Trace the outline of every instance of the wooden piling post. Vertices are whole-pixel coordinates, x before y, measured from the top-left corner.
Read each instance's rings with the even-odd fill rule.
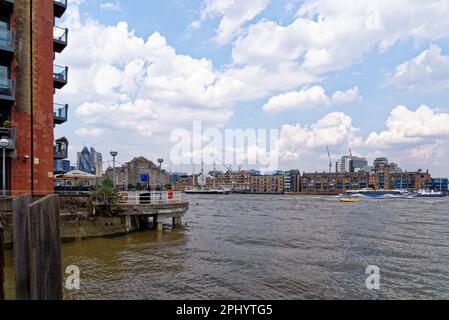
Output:
[[[28,206],[32,201],[32,194],[26,194],[12,200],[13,219],[14,257],[15,278],[16,290],[16,300],[31,300],[29,272],[29,259],[28,236]]]
[[[29,263],[30,267],[30,291],[32,300],[63,300],[61,256],[60,231],[59,226],[60,218],[59,197],[56,195],[50,195],[33,203],[28,206],[28,247],[30,251]]]
[[[0,221],[0,300],[4,300],[5,299],[4,284],[4,265],[5,267],[4,258],[3,239],[3,227]]]

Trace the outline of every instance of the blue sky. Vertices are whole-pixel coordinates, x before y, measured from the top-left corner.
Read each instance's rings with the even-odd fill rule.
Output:
[[[191,130],[193,121],[201,121],[207,128],[278,129],[280,138],[276,148],[280,169],[295,168],[306,171],[325,170],[328,164],[326,146],[331,149],[333,161],[352,150],[356,154],[371,160],[384,154],[407,170],[429,169],[436,175],[449,175],[446,163],[449,144],[449,23],[446,18],[449,13],[448,1],[388,0],[384,1],[278,0],[208,0],[168,1],[128,0],[73,0],[61,24],[70,28],[69,46],[57,59],[57,63],[70,66],[69,85],[57,94],[57,103],[70,103],[70,122],[57,128],[57,134],[67,136],[71,143],[71,161],[84,145],[91,146],[106,154],[113,148],[119,151],[119,161],[124,162],[140,154],[154,160],[159,156],[169,159],[174,142],[169,139],[179,130]],[[166,163],[170,168],[188,171],[188,166],[177,166]]]

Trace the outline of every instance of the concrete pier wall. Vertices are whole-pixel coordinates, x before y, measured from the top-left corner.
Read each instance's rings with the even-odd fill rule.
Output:
[[[111,237],[118,236],[137,231],[146,226],[142,222],[143,218],[152,218],[156,229],[163,230],[163,224],[166,220],[173,219],[173,226],[180,226],[182,222],[181,217],[185,215],[189,207],[189,203],[180,203],[138,206],[122,206],[123,211],[119,215],[110,217],[102,216],[100,217],[91,215],[86,204],[86,197],[60,196],[60,216],[61,238],[62,242],[67,242],[102,237]],[[0,221],[4,227],[5,247],[12,247],[13,239],[13,221],[11,199],[3,199],[0,199]]]

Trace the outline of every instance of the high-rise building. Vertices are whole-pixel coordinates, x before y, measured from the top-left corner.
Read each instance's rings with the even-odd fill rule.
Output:
[[[376,169],[383,168],[389,165],[389,162],[387,158],[385,157],[379,157],[374,160],[374,168]]]
[[[55,160],[54,163],[54,172],[57,174],[63,174],[68,172],[71,171],[71,165],[69,160]]]
[[[90,148],[90,152],[93,166],[94,166],[96,176],[101,177],[103,174],[103,159],[102,154],[96,151],[95,148]]]
[[[88,148],[84,147],[82,151],[77,154],[77,166],[78,170],[91,174],[95,174],[95,167],[93,163],[91,154]]]
[[[62,52],[67,45],[68,30],[56,27],[55,23],[64,13],[67,7],[67,0],[0,0],[0,138],[8,141],[6,162],[7,188],[11,190],[30,191],[45,194],[53,191],[54,161],[66,159],[68,155],[68,141],[65,137],[54,141],[54,126],[67,121],[67,105],[54,103],[53,96],[56,89],[60,89],[67,84],[68,67],[57,67],[53,61],[57,53]]]
[[[77,153],[77,169],[81,171],[101,177],[103,174],[103,161],[102,154],[98,152],[92,147],[90,148],[84,147],[82,151]]]
[[[145,184],[153,190],[158,189],[161,183],[164,186],[170,183],[170,176],[168,172],[164,170],[160,171],[158,166],[151,161],[143,157],[138,157],[115,169],[115,177],[113,177],[113,168],[108,168],[106,171],[105,176],[111,179],[115,179],[116,185],[117,185],[124,189],[128,189],[130,187],[135,187],[139,185]],[[145,182],[142,181],[142,176],[146,176]]]
[[[298,192],[298,188],[297,187],[298,185],[297,181],[297,177],[300,176],[300,171],[298,170],[289,170],[291,171],[286,171],[284,174],[284,192],[287,193],[294,192]]]
[[[368,165],[368,163],[366,159],[360,157],[350,156],[344,156],[338,161],[337,165],[338,171],[341,173],[350,173],[355,172],[361,170]]]

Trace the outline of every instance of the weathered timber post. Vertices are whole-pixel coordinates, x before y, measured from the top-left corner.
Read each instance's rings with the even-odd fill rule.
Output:
[[[154,220],[154,226],[157,231],[163,231],[163,220],[159,217],[156,215],[153,220]]]
[[[4,258],[3,239],[3,227],[0,221],[0,300],[4,300],[5,296],[4,289],[4,265],[5,267]]]
[[[172,225],[173,223],[173,228],[175,228],[179,226],[182,226],[182,218],[180,217],[173,217],[172,220],[173,220]]]
[[[28,247],[30,251],[29,261],[30,291],[32,300],[63,300],[62,280],[60,228],[59,227],[60,216],[59,197],[56,195],[50,195],[33,203],[28,206]]]
[[[31,298],[30,290],[29,267],[28,229],[28,206],[32,201],[32,194],[28,194],[16,198],[12,200],[13,219],[14,263],[15,273],[16,295],[16,300],[30,300]]]

